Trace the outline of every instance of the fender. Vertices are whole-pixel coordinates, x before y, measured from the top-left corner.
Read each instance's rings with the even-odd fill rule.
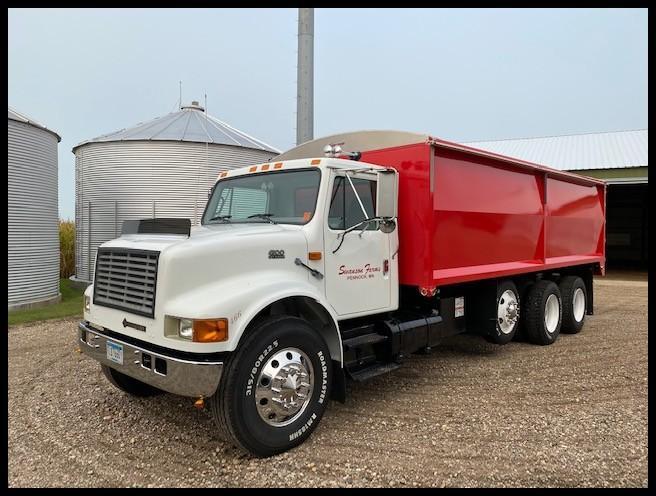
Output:
[[[337,345],[330,346],[331,358],[342,363],[343,352],[336,314],[317,288],[304,279],[290,277],[289,271],[275,271],[258,272],[256,277],[251,274],[229,278],[198,287],[168,301],[164,309],[165,314],[172,317],[198,319],[224,318],[228,319],[228,340],[221,343],[188,343],[195,351],[214,352],[235,351],[245,330],[256,315],[271,304],[289,297],[307,297],[312,299],[326,311],[332,320]]]

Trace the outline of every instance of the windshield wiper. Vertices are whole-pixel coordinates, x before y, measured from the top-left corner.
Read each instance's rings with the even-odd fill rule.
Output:
[[[220,220],[225,222],[229,222],[229,219],[233,216],[229,215],[219,215],[212,217],[209,221],[211,222],[216,220]]]
[[[257,214],[250,215],[246,218],[260,218],[272,224],[278,224],[270,218],[270,217],[274,215],[273,213],[259,213]]]

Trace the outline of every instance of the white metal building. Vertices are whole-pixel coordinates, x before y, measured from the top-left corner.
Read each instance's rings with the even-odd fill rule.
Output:
[[[199,223],[207,200],[208,194],[220,171],[263,162],[280,153],[275,148],[209,115],[195,101],[174,113],[81,143],[73,148],[76,159],[76,280],[92,281],[96,251],[99,245],[120,235],[123,220],[165,217],[188,218],[194,224]]]
[[[626,131],[491,141],[480,141],[463,143],[470,146],[556,168],[603,179],[608,183],[607,196],[607,224],[606,229],[608,268],[619,267],[647,267],[648,259],[648,129]]]
[[[60,298],[59,285],[60,256],[58,226],[58,160],[57,149],[60,135],[33,120],[8,107],[8,310],[57,302]]]

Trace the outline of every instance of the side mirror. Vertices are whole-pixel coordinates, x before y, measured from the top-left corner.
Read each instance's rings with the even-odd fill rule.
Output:
[[[397,171],[393,169],[379,171],[376,197],[376,211],[375,215],[382,218],[389,219],[397,217],[397,193],[398,175]]]
[[[394,231],[396,227],[396,221],[391,219],[387,220],[380,221],[379,225],[379,229],[384,233],[388,234]]]
[[[214,190],[215,186],[211,187],[208,191],[208,200],[211,197]]]

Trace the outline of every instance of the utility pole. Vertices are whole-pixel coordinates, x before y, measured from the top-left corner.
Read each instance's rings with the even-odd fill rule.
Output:
[[[296,143],[297,145],[313,139],[313,83],[314,79],[313,62],[314,20],[314,9],[310,8],[298,8],[298,54],[297,77],[297,134]]]

